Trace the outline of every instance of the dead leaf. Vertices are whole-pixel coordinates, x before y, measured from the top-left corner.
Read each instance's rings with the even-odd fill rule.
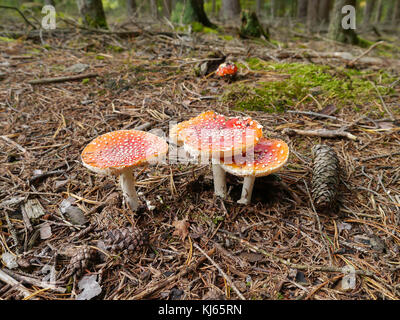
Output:
[[[182,240],[185,240],[189,233],[189,228],[190,224],[189,223],[186,219],[181,219],[183,220],[176,220],[171,224],[175,227],[175,231],[173,232],[173,236],[177,236],[181,237]]]

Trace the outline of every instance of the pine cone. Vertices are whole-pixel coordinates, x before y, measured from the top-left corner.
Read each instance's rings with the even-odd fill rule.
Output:
[[[339,186],[340,174],[339,160],[334,150],[330,147],[326,145],[317,145],[312,148],[313,159],[312,182],[312,196],[315,208],[319,211],[333,210],[337,209],[338,187]]]
[[[120,228],[111,230],[104,232],[104,241],[107,250],[122,252],[126,251],[130,252],[135,250],[148,244],[148,236],[145,232],[141,232],[141,231],[135,228],[131,227],[132,228]]]
[[[79,277],[84,271],[88,266],[93,253],[93,251],[89,246],[85,245],[81,247],[80,247],[72,257],[69,264],[68,268],[69,270],[68,275],[70,276],[75,274]]]

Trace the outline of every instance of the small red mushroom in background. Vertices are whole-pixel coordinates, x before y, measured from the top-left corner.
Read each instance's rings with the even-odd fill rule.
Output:
[[[222,63],[218,68],[216,72],[217,76],[228,79],[232,79],[236,77],[238,69],[236,65],[232,62],[224,62],[226,63]]]
[[[147,132],[136,130],[120,130],[107,133],[96,138],[87,145],[82,152],[81,156],[83,165],[90,170],[97,173],[105,175],[115,175],[119,176],[120,184],[126,202],[133,211],[137,210],[139,206],[139,199],[135,187],[135,178],[132,172],[134,167],[145,165],[150,163],[159,162],[160,158],[168,152],[168,145],[165,140],[153,134]]]

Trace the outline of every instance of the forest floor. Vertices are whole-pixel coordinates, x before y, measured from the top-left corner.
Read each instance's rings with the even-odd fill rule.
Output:
[[[18,283],[0,281],[0,299],[74,299],[82,293],[78,283],[84,276],[95,275],[101,291],[94,299],[331,299],[400,299],[400,107],[400,55],[398,39],[387,38],[364,55],[368,48],[337,44],[320,37],[310,37],[272,28],[273,43],[239,39],[234,34],[196,33],[189,35],[149,33],[141,29],[136,36],[121,38],[113,34],[75,32],[54,37],[44,34],[42,40],[0,38],[0,163],[0,242],[3,253],[11,253],[11,261],[16,257],[16,265],[3,263],[2,271]],[[124,206],[116,178],[98,176],[81,165],[80,154],[87,143],[99,135],[113,130],[140,128],[152,132],[157,129],[168,137],[170,121],[180,122],[210,109],[228,116],[251,116],[263,125],[265,136],[281,138],[289,144],[291,158],[281,171],[268,177],[257,179],[251,205],[237,205],[241,190],[241,180],[228,175],[229,198],[223,201],[215,197],[210,166],[190,163],[171,163],[136,170],[138,189],[142,202],[149,201],[154,208],[144,207],[135,215]],[[312,159],[311,148],[319,143],[329,144],[337,153],[341,164],[340,211],[316,214],[310,196]],[[133,225],[148,236],[150,245],[123,252],[107,251],[103,239],[106,231]],[[239,78],[230,82],[219,79],[214,75],[196,76],[195,66],[217,50],[239,66]],[[321,129],[342,129],[352,135],[346,137],[326,138],[286,134],[288,128],[308,130]],[[81,75],[79,80],[34,84],[31,80]],[[355,270],[355,283],[347,288],[344,280],[351,279],[347,270]],[[50,284],[43,279],[55,270],[55,282]],[[90,254],[80,252],[84,245],[90,246]],[[206,251],[213,262],[204,256]]]

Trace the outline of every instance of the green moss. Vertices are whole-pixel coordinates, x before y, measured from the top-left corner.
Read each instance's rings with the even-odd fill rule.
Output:
[[[1,37],[0,35],[0,42],[14,42],[17,40],[9,38],[5,37]]]
[[[230,35],[221,35],[220,37],[221,39],[226,41],[230,41],[234,40],[234,37]]]
[[[231,104],[239,110],[254,110],[268,112],[283,112],[287,109],[293,108],[298,102],[304,99],[304,102],[313,101],[311,97],[306,97],[310,92],[320,103],[328,101],[335,104],[340,108],[347,105],[359,108],[360,105],[366,104],[379,98],[371,81],[375,82],[380,93],[383,96],[392,92],[387,85],[396,80],[386,72],[361,71],[350,69],[343,69],[333,70],[328,66],[298,63],[271,63],[255,58],[248,58],[246,62],[249,68],[256,71],[262,70],[266,72],[270,71],[278,80],[268,82],[268,77],[252,83],[233,83],[223,96],[222,100]]]

